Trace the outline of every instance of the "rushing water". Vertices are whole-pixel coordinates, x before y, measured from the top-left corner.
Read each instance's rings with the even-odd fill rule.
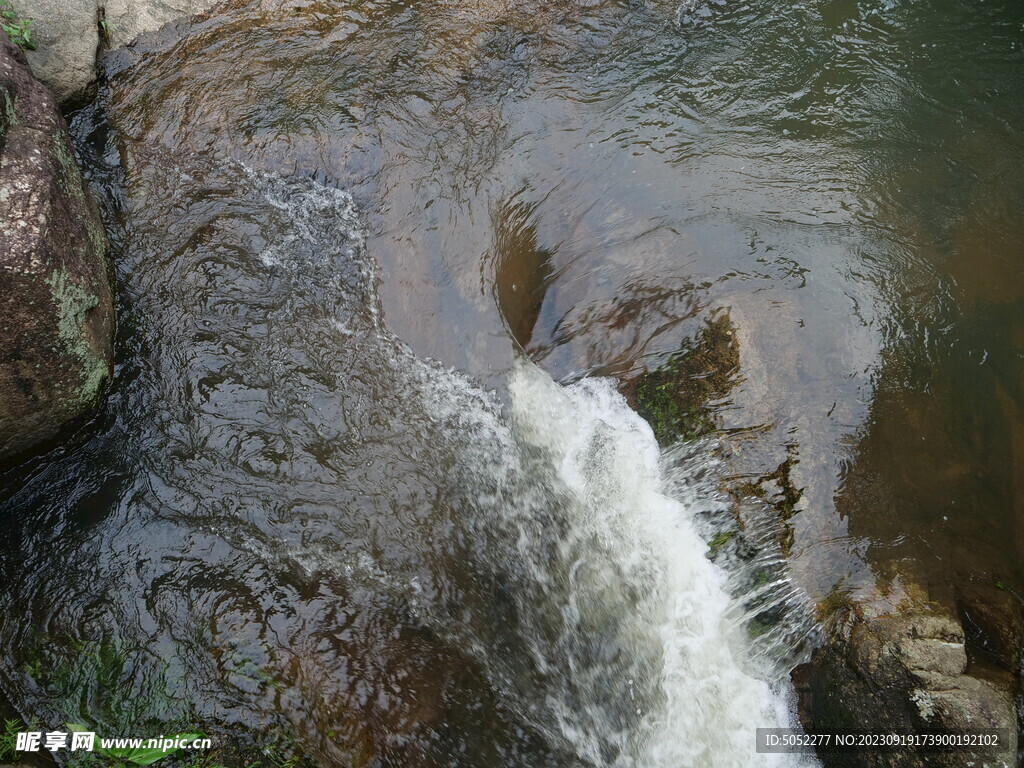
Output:
[[[121,314],[117,384],[96,426],[71,446],[6,476],[0,503],[11,533],[0,559],[0,612],[0,685],[23,714],[51,726],[82,720],[117,735],[199,725],[228,744],[304,754],[324,765],[620,766],[659,767],[789,765],[793,758],[753,755],[753,728],[791,720],[784,672],[816,636],[807,605],[832,593],[885,605],[954,580],[1021,594],[1023,411],[1020,371],[1024,318],[1020,215],[1023,144],[1021,8],[1000,2],[655,3],[343,2],[232,0],[207,20],[174,25],[109,58],[99,101],[74,119],[81,152],[105,207],[116,254]],[[618,388],[699,336],[711,318],[729,317],[740,359],[729,391],[709,407],[718,431],[663,452]],[[711,563],[705,541],[738,519],[757,552],[725,552]],[[795,496],[782,514],[771,493]]]
[[[143,728],[151,718],[229,722],[257,729],[263,718],[280,718],[303,749],[329,762],[376,756],[404,764],[412,753],[436,764],[486,764],[749,765],[753,723],[781,725],[787,717],[783,701],[739,665],[742,644],[730,635],[727,594],[693,526],[693,514],[717,503],[708,467],[694,466],[680,501],[662,495],[661,458],[652,433],[607,380],[589,380],[564,390],[525,360],[510,372],[508,409],[459,374],[421,360],[382,328],[362,229],[347,194],[307,181],[289,181],[228,163],[153,157],[137,173],[124,210],[143,205],[147,225],[125,233],[124,252],[142,251],[151,266],[128,297],[138,352],[126,363],[109,430],[90,444],[92,470],[82,469],[77,451],[43,468],[35,482],[50,488],[21,549],[60,557],[62,568],[36,570],[27,562],[18,600],[49,608],[40,625],[5,625],[9,643],[36,653],[31,709],[53,723],[99,720],[105,728]],[[25,492],[8,503],[28,511],[41,499]],[[482,726],[471,721],[474,709],[493,709]],[[512,727],[534,735],[504,744]],[[461,665],[473,670],[475,684],[459,680]],[[54,520],[69,504],[78,512],[66,521]],[[127,413],[147,415],[127,430]]]

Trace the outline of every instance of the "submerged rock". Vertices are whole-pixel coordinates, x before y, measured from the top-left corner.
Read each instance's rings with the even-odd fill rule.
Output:
[[[692,439],[715,429],[711,402],[726,396],[735,382],[740,365],[739,350],[730,316],[726,313],[713,316],[702,329],[695,343],[670,356],[662,366],[641,376],[629,389],[638,411],[651,425],[660,444],[666,445],[681,440]]]
[[[107,243],[97,208],[83,184],[66,128],[53,95],[34,78],[19,50],[0,33],[0,93],[4,102],[0,111],[0,309],[3,319],[0,328],[0,463],[60,435],[97,405],[111,370],[114,315],[106,257]]]

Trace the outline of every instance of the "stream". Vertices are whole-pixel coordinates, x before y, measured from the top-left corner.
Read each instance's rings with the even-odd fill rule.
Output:
[[[615,2],[230,0],[207,18],[176,23],[106,56],[97,101],[71,116],[72,133],[114,245],[119,317],[116,382],[101,415],[77,440],[2,476],[0,514],[10,535],[0,546],[0,687],[23,716],[52,728],[73,721],[119,736],[200,728],[221,743],[327,766],[698,768],[817,765],[797,755],[754,754],[754,728],[796,725],[790,672],[831,629],[823,606],[838,595],[884,611],[943,579],[1024,595],[1024,218],[1024,7],[1016,3],[890,0]],[[635,407],[636,382],[718,326],[738,358],[725,388],[702,406],[714,429],[662,446]]]

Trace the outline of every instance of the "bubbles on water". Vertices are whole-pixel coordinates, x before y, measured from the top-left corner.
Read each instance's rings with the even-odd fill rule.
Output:
[[[790,757],[753,754],[753,727],[789,724],[786,699],[742,668],[743,642],[729,618],[730,604],[724,577],[706,557],[707,548],[694,527],[694,515],[722,509],[708,453],[690,463],[687,483],[679,473],[674,478],[675,499],[664,494],[660,451],[649,426],[628,406],[609,380],[588,379],[563,390],[538,370],[524,364],[514,374],[511,386],[513,430],[526,451],[538,450],[551,471],[551,482],[564,488],[568,501],[560,507],[565,535],[557,550],[564,562],[537,563],[551,581],[569,587],[561,597],[574,621],[564,623],[564,631],[577,636],[533,646],[533,652],[553,676],[566,675],[565,690],[572,688],[574,696],[548,702],[562,735],[574,745],[578,755],[595,765],[663,767],[785,765]],[[582,643],[601,642],[615,650],[606,658],[594,657]],[[542,551],[525,531],[524,553]],[[553,578],[563,568],[569,579]]]
[[[436,727],[475,756],[494,745],[472,742],[475,706],[492,692],[508,715],[484,715],[484,742],[505,738],[528,757],[487,764],[529,765],[538,748],[521,734],[536,733],[569,764],[645,768],[753,766],[753,727],[786,723],[783,700],[739,664],[743,643],[728,623],[728,584],[707,558],[692,518],[718,506],[706,457],[678,480],[686,498],[666,496],[661,456],[648,425],[628,408],[609,381],[586,380],[565,389],[525,361],[513,372],[508,406],[463,375],[416,356],[384,327],[377,313],[373,264],[364,247],[362,224],[347,192],[230,165],[214,167],[194,158],[185,163],[153,162],[135,176],[128,207],[137,229],[123,269],[144,346],[136,363],[142,368],[114,406],[123,432],[108,450],[126,458],[124,491],[81,546],[66,553],[66,564],[119,563],[129,546],[140,573],[110,569],[109,614],[136,616],[139,589],[148,590],[145,634],[128,622],[114,644],[143,648],[155,658],[188,659],[190,673],[169,692],[205,717],[229,713],[232,722],[251,724],[277,717],[329,763],[352,744],[319,744],[321,734],[342,726],[373,733],[383,754],[400,741],[422,747]],[[446,689],[444,707],[400,681],[419,676],[427,692],[441,688],[412,652],[482,670],[482,690]],[[95,586],[92,577],[67,579],[73,569],[38,572],[24,589],[67,593],[67,606],[79,605]],[[87,456],[96,441],[63,474],[87,480],[112,460]],[[53,526],[38,526],[30,551],[46,551]],[[141,661],[124,679],[148,674]],[[182,626],[207,634],[179,636]]]

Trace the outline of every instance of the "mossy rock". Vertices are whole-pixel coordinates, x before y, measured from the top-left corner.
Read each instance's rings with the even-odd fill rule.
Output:
[[[636,384],[634,394],[637,410],[650,424],[659,443],[665,445],[698,437],[717,428],[709,403],[726,396],[735,382],[739,364],[739,350],[733,325],[727,313],[720,313],[707,322],[693,343],[685,345],[658,367],[642,376]]]

